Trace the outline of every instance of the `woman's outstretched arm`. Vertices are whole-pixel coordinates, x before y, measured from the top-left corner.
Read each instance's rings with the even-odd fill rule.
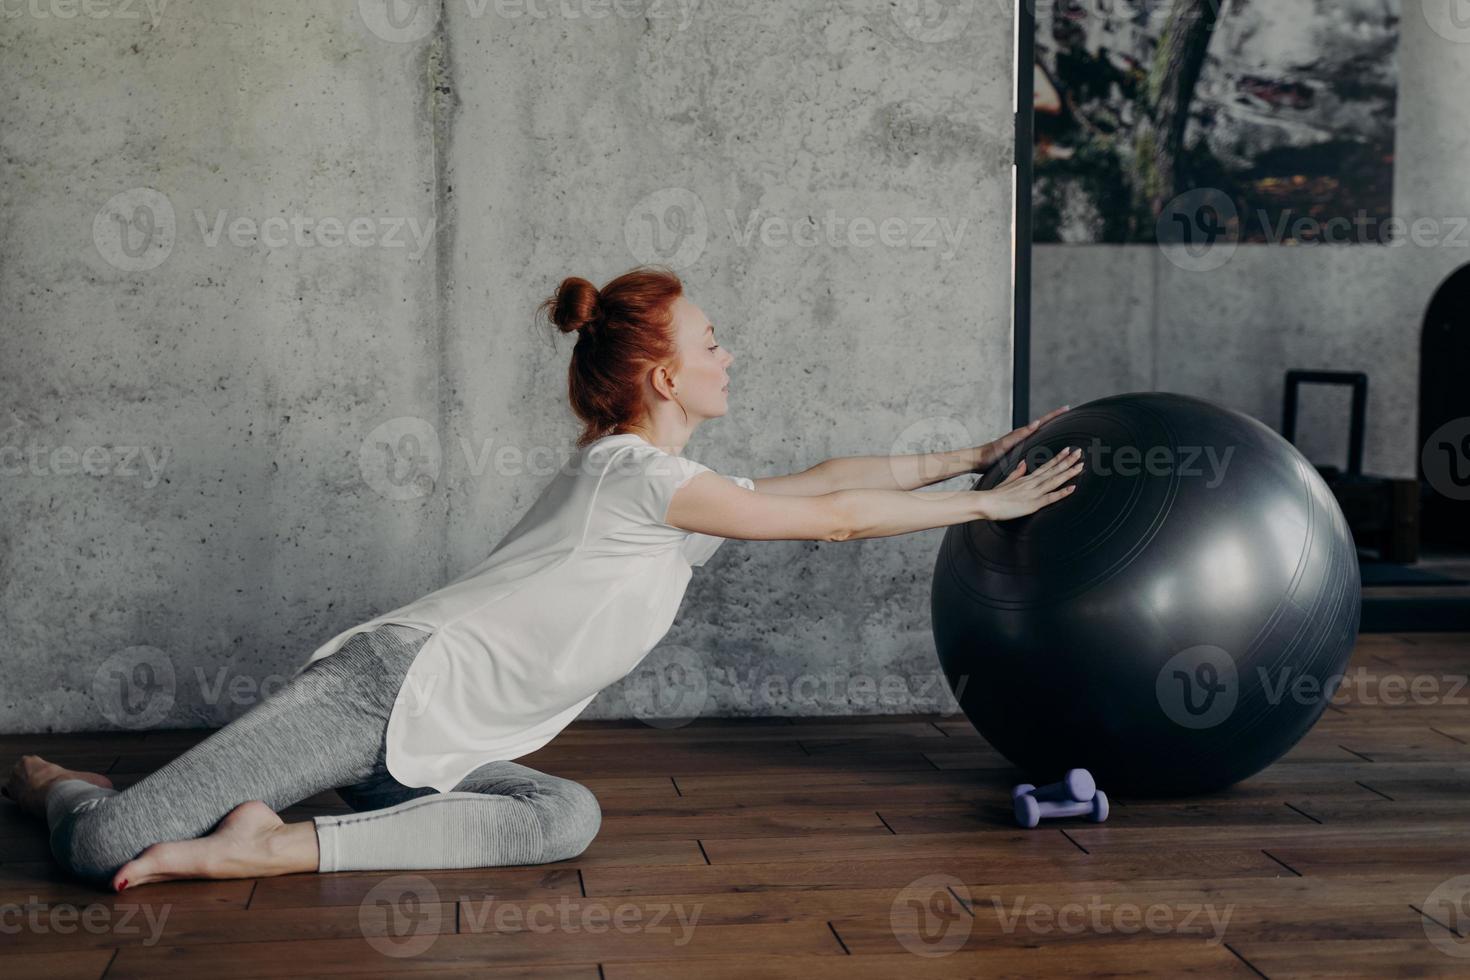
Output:
[[[1068,409],[1064,407],[1052,411],[1034,421],[984,445],[948,451],[890,456],[853,456],[828,459],[799,473],[754,480],[756,491],[781,495],[817,495],[857,489],[912,490],[938,483],[953,477],[984,470],[1046,422]]]
[[[1024,460],[991,490],[934,492],[870,489],[853,489],[812,496],[777,495],[746,491],[714,472],[700,473],[675,491],[664,520],[669,525],[697,533],[748,540],[805,540],[842,541],[903,534],[978,520],[1006,520],[1029,514],[1069,494],[1073,487],[1062,485],[1082,471],[1080,452],[1070,448],[1028,473]]]

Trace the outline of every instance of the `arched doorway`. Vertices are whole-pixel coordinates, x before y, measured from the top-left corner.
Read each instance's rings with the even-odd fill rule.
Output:
[[[1438,289],[1425,314],[1422,333],[1419,402],[1419,472],[1422,500],[1421,541],[1428,550],[1470,551],[1470,451],[1470,327],[1470,264],[1455,271]]]

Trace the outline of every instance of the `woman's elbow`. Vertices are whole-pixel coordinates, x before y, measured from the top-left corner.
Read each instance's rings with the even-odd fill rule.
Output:
[[[828,542],[837,542],[849,540],[857,534],[855,518],[852,512],[850,496],[839,491],[828,494],[821,498],[827,505],[824,510],[823,532],[815,539]]]

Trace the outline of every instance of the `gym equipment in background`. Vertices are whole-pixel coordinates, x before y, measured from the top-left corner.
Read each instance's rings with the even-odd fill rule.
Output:
[[[991,489],[1024,458],[1033,469],[1069,445],[1084,450],[1077,492],[1025,518],[950,526],[936,559],[931,596],[932,624],[938,655],[952,692],[980,734],[1028,775],[1050,781],[1079,763],[1117,791],[1151,795],[1181,795],[1218,790],[1258,771],[1292,748],[1325,710],[1351,654],[1360,619],[1360,588],[1355,547],[1340,509],[1316,470],[1283,438],[1255,419],[1196,398],[1171,393],[1134,393],[1090,401],[1048,422],[982,476],[975,488]]]
[[[1296,443],[1299,391],[1301,384],[1345,385],[1352,389],[1347,467],[1345,472],[1332,465],[1316,465],[1317,470],[1341,506],[1356,543],[1375,550],[1383,562],[1410,564],[1418,559],[1420,494],[1418,481],[1410,479],[1396,479],[1362,474],[1368,383],[1366,373],[1292,369],[1285,374],[1282,433],[1287,442]]]
[[[1417,447],[1420,455],[1415,469],[1421,486],[1420,537],[1422,547],[1441,553],[1464,554],[1470,551],[1470,459],[1470,432],[1464,420],[1470,419],[1470,387],[1465,384],[1465,366],[1470,363],[1470,265],[1462,265],[1439,285],[1424,315],[1419,351]]]

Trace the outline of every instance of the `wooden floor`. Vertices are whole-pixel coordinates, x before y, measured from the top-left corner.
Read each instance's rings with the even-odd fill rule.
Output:
[[[0,809],[0,977],[353,977],[428,970],[440,976],[630,978],[1070,976],[1470,976],[1470,758],[1470,638],[1457,635],[1364,636],[1340,702],[1285,760],[1227,793],[1180,803],[1116,799],[1105,826],[1073,821],[1027,832],[1013,826],[1006,803],[1015,774],[961,719],[929,717],[701,723],[669,730],[634,724],[578,724],[525,763],[586,782],[603,802],[603,832],[584,856],[552,866],[440,872],[311,874],[242,881],[169,883],[113,896],[63,878],[50,860],[44,836],[7,802]],[[0,736],[6,760],[23,749],[110,774],[121,787],[165,762],[206,733],[162,731],[111,736]],[[328,792],[287,811],[287,820],[344,809]]]

